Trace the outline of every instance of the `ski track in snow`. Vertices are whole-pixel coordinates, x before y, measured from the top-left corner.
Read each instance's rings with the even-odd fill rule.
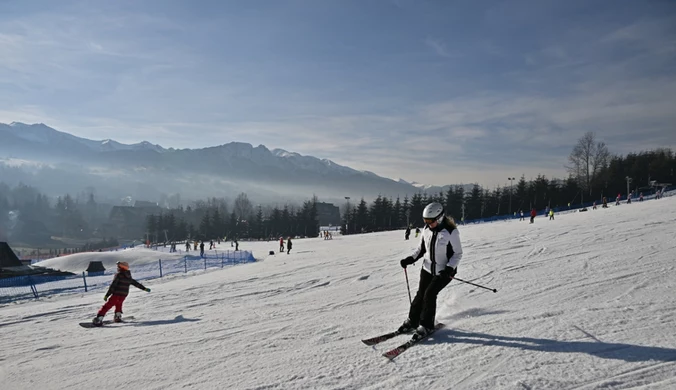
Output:
[[[557,215],[555,222],[538,216],[534,224],[516,221],[459,227],[465,252],[457,277],[498,289],[498,294],[455,281],[439,294],[437,320],[448,324],[427,341],[415,346],[391,362],[380,355],[405,341],[407,336],[400,336],[369,348],[359,340],[396,329],[405,318],[410,304],[399,259],[406,257],[419,240],[404,241],[402,231],[319,239],[297,239],[291,254],[264,255],[255,263],[144,281],[153,291],[148,294],[132,288],[124,307],[125,314],[136,317],[132,322],[96,329],[81,329],[76,323],[90,320],[103,302],[104,289],[85,293],[67,294],[0,306],[0,381],[3,389],[141,388],[146,389],[510,389],[676,389],[676,283],[673,276],[676,269],[676,197],[579,213]],[[118,257],[133,264],[146,264],[171,255],[140,248],[104,254],[112,263]],[[260,255],[276,249],[277,242],[240,242],[240,247]],[[407,269],[412,294],[416,294],[421,262]],[[81,255],[69,265],[69,256],[50,261],[72,270],[85,263]]]

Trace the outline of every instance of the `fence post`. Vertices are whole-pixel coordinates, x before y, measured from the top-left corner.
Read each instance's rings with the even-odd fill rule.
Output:
[[[207,257],[205,254],[204,259],[204,268],[206,271],[207,267]]]
[[[224,266],[224,261],[225,255],[223,254],[221,254],[221,268],[225,267]]]
[[[188,255],[184,256],[184,261],[185,273],[187,273],[187,256]]]
[[[162,268],[161,258],[160,260],[159,258],[159,267],[160,277],[163,277]]]
[[[84,288],[86,293],[88,290],[86,280],[85,271],[83,271],[82,273],[84,284]]]
[[[31,276],[29,274],[28,277],[30,284],[31,290],[35,298],[35,299],[39,299],[38,292],[36,287]]]

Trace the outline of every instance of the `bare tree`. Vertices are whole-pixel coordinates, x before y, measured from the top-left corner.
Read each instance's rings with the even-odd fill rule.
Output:
[[[597,142],[595,133],[591,132],[587,132],[584,136],[579,139],[568,158],[570,165],[566,167],[570,174],[577,179],[581,188],[588,191],[591,196],[592,186],[597,179],[603,167],[607,165],[610,158],[610,154],[604,142]]]
[[[236,215],[240,219],[249,219],[253,214],[253,207],[251,202],[248,198],[247,194],[242,192],[237,197],[234,202],[233,209]]]

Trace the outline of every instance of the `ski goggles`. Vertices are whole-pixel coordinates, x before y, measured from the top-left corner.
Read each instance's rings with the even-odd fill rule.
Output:
[[[436,219],[432,218],[423,218],[423,221],[428,225],[432,224],[432,223],[436,222]]]

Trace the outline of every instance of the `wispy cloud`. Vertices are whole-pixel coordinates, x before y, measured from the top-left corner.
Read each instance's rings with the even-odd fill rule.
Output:
[[[426,46],[430,48],[438,55],[445,58],[451,58],[459,56],[451,52],[445,43],[441,40],[430,37],[427,37],[424,42]]]
[[[436,184],[478,181],[489,186],[499,184],[508,176],[545,174],[563,176],[566,157],[579,135],[593,130],[617,153],[663,146],[676,146],[675,116],[676,94],[676,5],[666,2],[649,6],[638,2],[612,1],[590,4],[582,0],[563,2],[520,1],[503,3],[449,5],[414,1],[313,3],[282,2],[265,5],[208,1],[200,6],[178,1],[163,2],[161,13],[150,3],[125,1],[94,5],[67,0],[58,5],[18,3],[13,13],[0,13],[0,122],[40,122],[92,139],[112,138],[129,143],[145,140],[168,147],[204,147],[238,140],[308,154],[390,177]]]

